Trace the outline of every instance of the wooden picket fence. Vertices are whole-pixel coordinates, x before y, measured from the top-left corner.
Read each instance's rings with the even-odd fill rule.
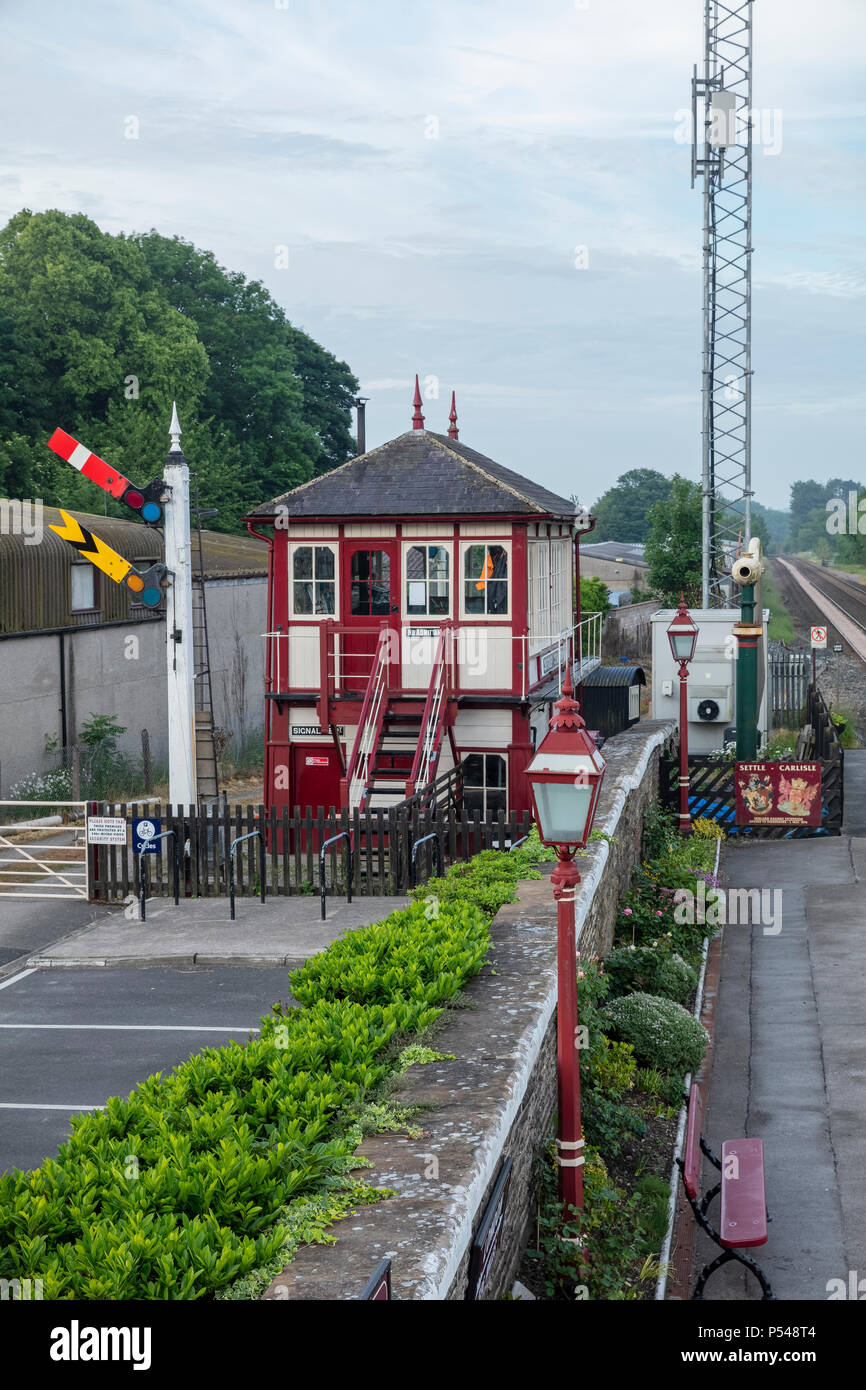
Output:
[[[264,804],[228,807],[219,804],[182,808],[153,803],[147,813],[161,821],[161,830],[175,833],[160,841],[156,853],[146,855],[148,896],[173,895],[174,843],[179,849],[179,884],[181,897],[227,896],[229,889],[229,853],[234,842],[239,841],[233,852],[236,896],[260,896],[259,839],[264,838],[265,890],[272,896],[319,893],[321,849],[324,845],[327,892],[345,895],[347,878],[346,833],[352,838],[352,895],[401,896],[408,892],[413,879],[412,847],[424,840],[415,855],[414,880],[419,884],[437,870],[437,842],[443,869],[484,849],[508,849],[531,830],[530,813],[501,812],[488,820],[455,807],[443,798],[436,803],[420,795],[394,807],[367,813],[320,808],[267,810]],[[92,848],[92,896],[103,902],[139,893],[140,858],[127,845]],[[124,815],[130,827],[135,810],[124,805],[96,810],[95,814]]]

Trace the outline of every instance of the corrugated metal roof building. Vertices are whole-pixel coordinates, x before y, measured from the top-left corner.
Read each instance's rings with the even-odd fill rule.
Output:
[[[163,612],[131,603],[129,590],[108,578],[78,554],[72,546],[48,528],[53,524],[63,524],[59,509],[45,506],[34,518],[33,534],[22,534],[22,528],[12,524],[17,504],[0,500],[0,635],[85,627],[98,627],[109,623],[159,620]],[[267,554],[260,542],[248,537],[205,531],[202,536],[204,578],[210,580],[264,576],[267,572]],[[163,534],[138,522],[73,511],[72,516],[136,566],[144,569],[163,558]],[[198,572],[196,537],[193,541],[194,574]]]

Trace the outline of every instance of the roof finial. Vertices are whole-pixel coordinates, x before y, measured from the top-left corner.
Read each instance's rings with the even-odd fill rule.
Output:
[[[452,390],[452,396],[451,411],[449,416],[450,424],[448,432],[448,436],[455,439],[459,438],[458,437],[456,403],[455,392]]]
[[[414,409],[414,413],[412,419],[412,426],[413,430],[424,430],[424,417],[421,411],[422,398],[420,393],[419,380],[418,374],[416,374],[415,381],[415,392],[413,401]]]
[[[173,402],[172,416],[170,426],[170,435],[171,447],[170,452],[181,452],[180,438],[182,431],[179,423],[176,406],[176,402]]]

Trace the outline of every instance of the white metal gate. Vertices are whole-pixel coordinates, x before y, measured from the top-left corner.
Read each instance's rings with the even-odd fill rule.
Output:
[[[62,802],[40,800],[40,802],[0,801],[0,834],[0,897],[89,899],[89,859],[86,840],[87,834],[86,801]],[[26,812],[28,806],[51,813],[32,819],[10,819],[10,808]],[[63,812],[72,812],[74,816],[64,819]]]

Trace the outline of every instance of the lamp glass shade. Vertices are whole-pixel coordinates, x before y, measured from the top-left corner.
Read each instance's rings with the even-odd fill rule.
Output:
[[[687,630],[681,631],[669,629],[668,634],[674,658],[678,661],[691,661],[695,644],[696,632]]]
[[[545,752],[543,744],[526,770],[532,791],[540,837],[543,842],[583,846],[591,828],[590,819],[596,795],[604,770],[604,761],[594,746],[590,752],[577,749],[572,753]]]

